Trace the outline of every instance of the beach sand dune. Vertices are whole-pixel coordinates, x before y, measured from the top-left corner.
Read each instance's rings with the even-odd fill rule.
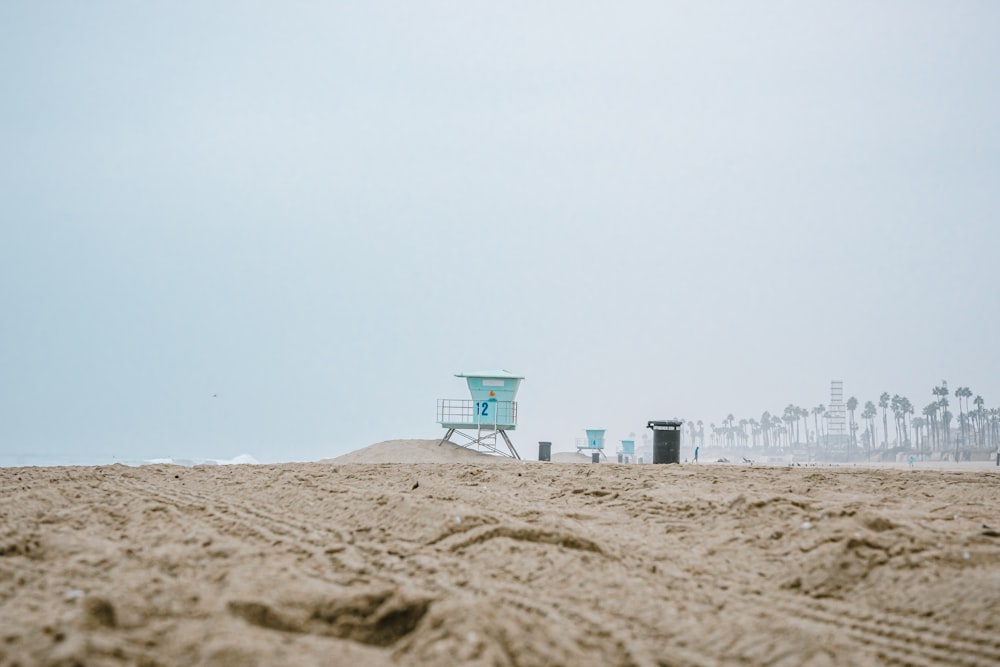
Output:
[[[464,460],[434,463],[308,463],[259,466],[0,468],[0,665],[577,665],[1000,665],[1000,523],[995,502],[1000,476],[994,472],[685,465],[567,465],[480,459],[466,450]],[[401,441],[368,452],[410,446]]]
[[[491,463],[504,462],[505,458],[462,446],[449,441],[418,439],[390,440],[374,444],[335,458],[322,460],[321,463],[447,463],[466,462]]]

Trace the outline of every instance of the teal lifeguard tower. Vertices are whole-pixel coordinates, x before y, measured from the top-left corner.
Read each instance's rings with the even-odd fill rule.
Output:
[[[635,455],[635,441],[632,439],[624,439],[620,441],[622,446],[621,452],[625,463],[630,463],[634,461]]]
[[[585,442],[577,441],[577,453],[587,452],[591,454],[596,453],[606,456],[604,453],[605,435],[606,429],[586,429],[587,438]]]
[[[487,451],[491,453],[521,459],[506,432],[515,430],[517,422],[517,403],[515,399],[520,383],[524,378],[503,370],[470,373],[458,373],[455,377],[465,377],[472,399],[437,399],[437,422],[448,429],[440,444],[457,434],[468,442],[458,443],[464,447]],[[499,448],[497,440],[499,435],[508,451]]]

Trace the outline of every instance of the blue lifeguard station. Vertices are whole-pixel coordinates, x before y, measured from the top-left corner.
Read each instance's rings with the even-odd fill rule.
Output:
[[[597,453],[604,456],[604,442],[606,429],[586,429],[587,438],[585,443],[577,442],[577,454],[585,451],[592,454]]]
[[[466,379],[472,399],[437,399],[437,422],[448,430],[439,444],[446,442],[454,435],[462,436],[467,442],[457,444],[517,459],[521,459],[506,432],[515,430],[517,422],[517,403],[515,399],[520,383],[524,378],[503,370],[461,373],[455,375]],[[500,450],[497,441],[498,436],[504,441],[508,451]]]
[[[621,439],[622,450],[621,451],[626,463],[632,463],[635,457],[635,441],[631,439]]]

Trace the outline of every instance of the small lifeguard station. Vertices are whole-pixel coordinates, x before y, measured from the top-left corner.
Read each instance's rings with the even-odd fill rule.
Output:
[[[504,370],[470,373],[458,373],[456,377],[465,377],[472,399],[437,399],[437,422],[448,430],[440,443],[446,442],[456,433],[468,442],[458,443],[464,447],[485,450],[498,455],[509,456],[516,459],[521,459],[506,432],[515,430],[517,422],[517,408],[516,395],[523,377]],[[497,440],[499,435],[508,451],[499,448]]]
[[[585,429],[587,436],[587,440],[583,443],[577,440],[577,453],[586,452],[592,454],[604,455],[605,433],[607,429]]]
[[[624,463],[630,463],[634,462],[635,456],[635,441],[632,439],[623,439],[621,442],[621,448],[620,452]]]

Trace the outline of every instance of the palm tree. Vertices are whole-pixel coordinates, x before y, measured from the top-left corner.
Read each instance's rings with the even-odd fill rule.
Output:
[[[897,446],[909,446],[909,440],[907,422],[907,415],[913,412],[913,407],[910,401],[906,398],[897,394],[893,396],[891,403],[891,408],[893,412],[896,425],[897,441]]]
[[[867,441],[867,456],[870,461],[870,449],[876,445],[877,440],[875,428],[875,418],[877,415],[877,411],[873,402],[867,401],[863,412],[861,416],[867,422],[869,435]]]
[[[900,401],[900,405],[902,413],[903,431],[906,446],[910,447],[910,442],[908,434],[907,419],[907,415],[912,415],[914,412],[914,408],[909,399],[904,396]]]
[[[933,387],[932,392],[934,395],[939,397],[937,402],[942,411],[943,442],[941,449],[947,449],[949,442],[949,427],[948,420],[945,419],[946,408],[948,407],[947,397],[949,393],[946,380],[942,380],[941,386]]]
[[[1000,408],[994,408],[989,410],[989,419],[990,449],[994,449],[1000,441]]]
[[[786,440],[790,445],[791,431],[791,426],[793,422],[797,423],[798,419],[798,410],[793,404],[789,404],[784,410],[782,418],[786,425]]]
[[[923,450],[921,436],[921,429],[926,425],[926,420],[921,417],[914,417],[911,421],[911,425],[914,431],[916,446],[919,452],[923,453]]]
[[[726,416],[725,422],[727,426],[727,445],[734,447],[735,445],[735,429],[734,425],[735,419],[734,415],[730,413]]]
[[[902,412],[900,403],[902,398],[896,393],[892,398],[890,404],[890,408],[894,415],[894,422],[896,433],[896,440],[897,446],[901,445],[902,440],[900,433],[901,416]]]
[[[932,402],[923,409],[922,414],[927,418],[927,422],[929,426],[929,433],[931,441],[931,448],[935,450],[939,449],[938,442],[937,413],[939,407],[937,402]]]
[[[825,408],[823,404],[820,404],[812,409],[812,414],[814,418],[814,429],[815,427],[817,446],[819,442],[820,427],[819,426],[819,417],[825,413]]]
[[[941,415],[942,429],[945,435],[944,446],[946,450],[950,445],[950,425],[954,415],[948,410],[949,402],[947,398],[943,398],[938,402],[942,409],[942,417]]]
[[[849,428],[850,432],[850,436],[851,450],[856,449],[857,444],[856,441],[856,437],[857,425],[855,421],[855,411],[858,405],[858,400],[853,395],[847,400],[846,407],[850,414],[850,424]]]
[[[879,403],[879,407],[882,408],[883,420],[883,435],[884,437],[882,445],[883,448],[888,448],[887,414],[887,409],[889,405],[890,396],[887,392],[883,392],[880,397]]]
[[[958,399],[960,411],[960,421],[962,442],[963,446],[967,446],[966,426],[965,419],[965,413],[967,410],[963,410],[962,405],[962,398],[966,399],[966,409],[968,405],[968,398],[972,396],[971,390],[967,387],[960,387],[955,390],[955,397]]]
[[[809,410],[802,407],[797,407],[798,415],[802,422],[802,429],[806,432],[805,441],[807,448],[809,444],[808,425]],[[799,434],[798,427],[798,420],[796,423],[796,429],[797,435]]]
[[[762,445],[764,449],[769,449],[772,445],[770,434],[771,428],[771,417],[770,412],[766,411],[761,414],[760,422]]]
[[[979,447],[985,447],[984,416],[984,411],[983,407],[984,403],[984,399],[978,394],[972,402],[977,406],[976,413],[976,422],[977,440]]]

